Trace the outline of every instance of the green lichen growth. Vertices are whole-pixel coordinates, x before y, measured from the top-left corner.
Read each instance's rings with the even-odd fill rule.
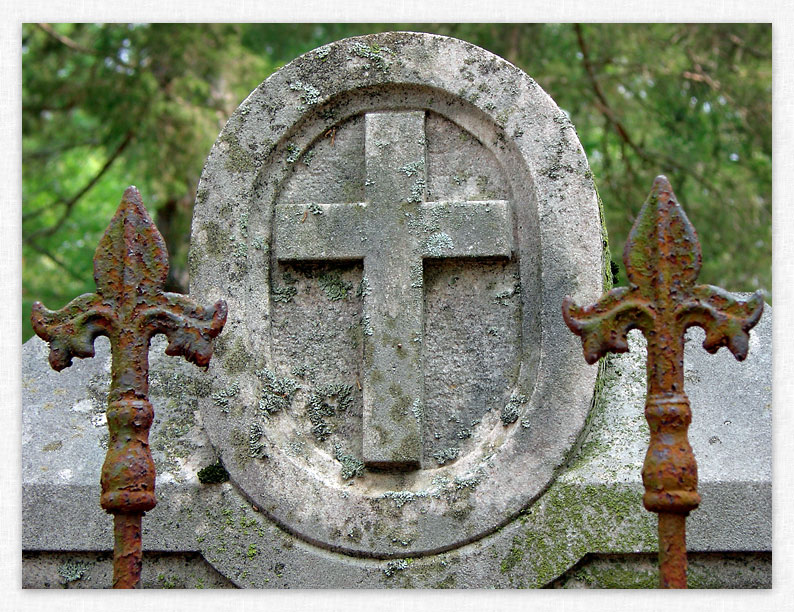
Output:
[[[414,183],[411,188],[411,192],[407,202],[412,203],[420,203],[424,200],[424,196],[426,187],[426,180],[422,177],[417,177]]]
[[[196,448],[196,444],[190,439],[189,435],[196,424],[195,412],[196,408],[195,400],[186,402],[178,395],[174,395],[166,400],[165,410],[159,415],[155,415],[155,421],[153,427],[160,433],[151,444],[153,449],[162,452],[165,456],[162,471],[171,471],[178,482],[189,476],[181,474],[181,460],[185,458]],[[161,422],[160,418],[164,415],[171,416]]]
[[[250,365],[253,359],[252,355],[245,347],[239,336],[235,341],[234,346],[224,354],[222,362],[225,370],[230,374],[237,374],[247,369]]]
[[[495,118],[496,121],[503,129],[506,125],[512,111],[505,109],[498,114]]]
[[[490,178],[486,175],[478,175],[476,182],[478,193],[474,199],[481,200],[491,200],[497,198],[497,191],[489,187]]]
[[[364,472],[364,463],[360,460],[352,455],[344,453],[340,444],[334,444],[334,457],[341,465],[341,475],[343,480],[350,480],[356,477],[361,477]]]
[[[246,260],[248,256],[248,246],[246,242],[238,241],[235,240],[234,243],[233,258],[239,262],[242,262]]]
[[[394,561],[389,561],[386,565],[382,572],[388,577],[392,577],[398,572],[404,571],[409,568],[410,563],[411,559],[401,559]]]
[[[317,104],[321,99],[321,95],[319,90],[311,84],[305,83],[299,80],[297,80],[290,83],[289,86],[290,90],[301,92],[300,97],[303,102],[308,106]]]
[[[500,419],[505,427],[516,421],[520,415],[521,405],[525,404],[528,400],[526,396],[522,394],[512,396],[510,399],[501,410]]]
[[[293,286],[281,286],[273,285],[271,294],[271,298],[274,302],[287,303],[291,302],[294,296],[297,295],[297,289]]]
[[[437,232],[428,237],[425,243],[424,248],[425,252],[431,257],[441,257],[443,254],[445,249],[453,249],[454,245],[450,236],[444,232]]]
[[[310,372],[310,368],[304,365],[300,366],[296,366],[292,368],[291,372],[293,376],[300,378],[305,378]]]
[[[273,284],[271,291],[271,298],[274,302],[287,303],[291,302],[294,296],[298,294],[295,285],[297,281],[289,272],[283,272],[282,279],[285,284],[284,286],[280,286]]]
[[[363,276],[356,291],[356,297],[362,298],[371,294],[371,290],[367,276]]]
[[[239,393],[239,385],[236,380],[228,386],[218,391],[212,395],[212,399],[216,406],[220,408],[222,412],[227,413],[229,412],[229,401]]]
[[[390,64],[383,55],[385,54],[395,55],[393,51],[387,47],[381,46],[376,43],[369,45],[359,42],[352,46],[351,51],[354,55],[371,60],[373,65],[378,69],[382,71],[388,71]]]
[[[81,561],[73,561],[69,560],[61,564],[58,569],[58,573],[64,580],[66,584],[79,580],[84,577],[90,568],[90,565]]]
[[[455,174],[450,177],[450,181],[455,184],[459,186],[463,185],[467,182],[471,175],[468,171],[462,170],[459,174]]]
[[[211,221],[204,224],[203,228],[206,235],[206,239],[207,249],[209,254],[216,257],[220,255],[224,252],[229,240],[229,236],[222,230],[220,225],[217,222]]]
[[[402,166],[399,170],[408,176],[415,176],[424,171],[424,160],[418,160]]]
[[[494,301],[499,304],[505,306],[511,305],[510,304],[509,300],[515,296],[519,295],[521,290],[520,283],[516,283],[513,287],[501,291],[494,295]]]
[[[329,300],[336,301],[346,299],[353,287],[351,283],[343,280],[338,274],[326,272],[319,275],[318,282]]]
[[[540,587],[549,584],[574,563],[590,551],[597,550],[604,553],[654,550],[657,544],[656,522],[654,516],[642,508],[642,491],[632,486],[619,486],[607,487],[597,484],[578,484],[559,479],[539,501],[522,514],[519,520],[524,524],[523,536],[514,540],[511,549],[502,560],[501,565],[514,586]]]
[[[352,386],[341,384],[327,384],[319,387],[310,394],[306,407],[306,411],[312,426],[311,432],[317,440],[322,441],[328,438],[333,431],[325,418],[332,417],[339,412],[346,412],[352,406]]]
[[[612,259],[608,236],[603,203],[596,183],[592,172],[588,169],[585,174],[585,178],[592,181],[593,187],[595,190],[598,204],[599,214],[599,219],[601,227],[602,249],[602,277],[604,292],[613,288]]]
[[[247,448],[248,457],[256,459],[263,459],[267,458],[266,447],[263,440],[264,436],[264,431],[262,427],[259,423],[252,423],[249,427],[249,432]]]
[[[246,554],[248,559],[252,559],[259,554],[259,552],[255,544],[251,543],[250,545],[249,543],[248,549]]]
[[[59,450],[63,447],[63,443],[61,440],[49,443],[42,447],[42,451],[46,452],[50,452]]]
[[[411,411],[414,416],[415,420],[419,423],[421,423],[423,419],[423,408],[422,403],[419,399],[415,399],[411,406]]]
[[[219,460],[217,463],[207,466],[199,471],[197,474],[198,480],[203,484],[216,484],[228,481],[230,477],[229,473]]]
[[[286,148],[287,153],[286,160],[287,163],[293,163],[299,159],[301,151],[294,143],[289,143]]]
[[[568,578],[569,582],[583,584],[591,588],[651,589],[657,588],[659,583],[658,568],[652,563],[643,564],[609,559],[598,559],[572,572]]]
[[[410,491],[387,491],[380,496],[380,499],[391,499],[399,509],[406,504],[418,499],[426,498],[432,495],[427,489],[414,492]]]
[[[297,380],[286,377],[279,377],[273,372],[266,368],[255,372],[262,383],[262,388],[258,405],[259,410],[267,416],[289,408],[294,395],[299,387]]]
[[[445,578],[434,585],[433,588],[438,589],[454,589],[456,584],[456,578],[454,574],[450,574]]]
[[[456,447],[450,447],[445,449],[437,451],[433,453],[433,457],[436,461],[439,466],[444,465],[453,461],[458,457],[460,453],[460,449]]]

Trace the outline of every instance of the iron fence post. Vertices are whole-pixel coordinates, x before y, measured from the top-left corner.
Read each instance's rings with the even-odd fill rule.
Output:
[[[141,520],[144,513],[155,506],[155,468],[147,439],[154,414],[148,395],[148,354],[151,337],[160,332],[170,340],[165,353],[174,356],[179,355],[205,369],[212,355],[214,338],[223,330],[227,313],[226,303],[222,299],[209,308],[200,307],[184,295],[162,292],[169,265],[165,242],[143,206],[138,189],[130,186],[124,193],[118,209],[99,243],[94,258],[94,277],[98,292],[79,296],[59,311],[48,310],[39,301],[33,304],[31,318],[34,332],[50,345],[49,363],[57,372],[71,365],[73,357],[94,357],[94,339],[102,334],[110,339],[112,357],[111,380],[107,411],[109,436],[108,449],[101,475],[101,507],[114,516],[114,588],[134,588],[139,586],[142,563]]]
[[[747,300],[742,300],[715,286],[694,284],[701,267],[701,251],[696,233],[676,199],[669,182],[663,175],[655,179],[652,190],[635,221],[625,246],[623,259],[630,286],[612,289],[591,306],[579,307],[568,296],[563,301],[562,314],[570,330],[581,337],[585,359],[592,364],[607,353],[628,351],[627,332],[639,328],[647,339],[647,392],[645,414],[650,430],[650,441],[642,472],[645,490],[643,501],[646,510],[658,513],[659,535],[660,588],[686,588],[686,555],[685,524],[687,515],[699,505],[700,497],[697,492],[697,464],[686,434],[692,418],[689,401],[684,391],[683,362],[684,333],[689,326],[700,326],[707,332],[703,347],[712,354],[725,345],[740,362],[747,356],[750,329],[758,322],[763,310],[763,298],[760,290]]]

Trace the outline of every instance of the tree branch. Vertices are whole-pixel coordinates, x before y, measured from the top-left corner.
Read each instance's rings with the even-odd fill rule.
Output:
[[[72,39],[64,35],[60,34],[48,23],[36,23],[37,28],[38,27],[52,38],[69,48],[79,52],[95,55],[95,51],[81,45]]]
[[[28,240],[26,243],[30,248],[51,261],[64,271],[70,276],[77,281],[84,282],[86,279],[75,272],[61,260],[38,244]]]
[[[706,177],[671,157],[660,153],[650,154],[632,140],[625,127],[609,104],[599,83],[592,65],[582,31],[581,24],[576,23],[574,27],[577,37],[578,44],[583,57],[583,62],[590,84],[597,99],[595,105],[613,127],[625,144],[629,146],[638,157],[650,165],[655,166],[661,161],[673,168],[690,175],[701,183],[716,195],[720,196],[720,190],[710,181]]]
[[[101,55],[97,51],[81,45],[69,37],[58,33],[49,23],[36,23],[37,26],[48,35],[65,46],[75,51],[95,56]],[[109,59],[115,63],[128,68],[134,68],[130,64],[115,56],[109,56]]]
[[[82,188],[71,198],[67,201],[61,200],[55,204],[63,203],[65,207],[61,217],[51,226],[47,228],[43,228],[23,238],[24,242],[31,245],[33,240],[39,237],[48,237],[54,234],[62,225],[68,217],[75,204],[98,182],[133,139],[133,131],[128,131],[124,139],[110,156],[96,175],[90,179],[86,185]]]

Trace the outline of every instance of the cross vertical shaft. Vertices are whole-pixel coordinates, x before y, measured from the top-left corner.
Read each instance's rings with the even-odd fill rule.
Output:
[[[165,352],[169,355],[181,355],[201,367],[207,367],[212,353],[214,338],[222,331],[228,310],[222,299],[209,309],[199,306],[185,296],[161,291],[168,274],[168,257],[163,239],[148,214],[135,187],[126,190],[116,213],[99,243],[94,258],[94,277],[98,293],[79,296],[59,311],[48,310],[39,302],[34,303],[31,316],[34,332],[50,344],[50,364],[57,372],[71,365],[73,357],[94,357],[94,339],[102,334],[110,339],[112,357],[110,390],[108,396],[107,418],[109,434],[108,449],[101,476],[101,507],[114,516],[114,588],[134,588],[139,585],[142,561],[141,546],[141,517],[155,506],[155,469],[148,443],[149,430],[154,418],[153,408],[148,399],[148,352],[151,338],[157,333],[164,333],[170,340]]]
[[[566,297],[561,308],[565,322],[572,331],[581,336],[585,358],[591,364],[609,352],[628,351],[627,332],[635,328],[640,329],[647,339],[647,392],[645,414],[650,430],[650,442],[642,473],[645,490],[643,502],[646,509],[659,514],[660,588],[686,588],[686,568],[685,519],[699,505],[700,497],[697,492],[697,464],[686,434],[691,418],[690,403],[684,391],[683,365],[684,333],[689,326],[701,326],[707,334],[702,346],[712,354],[725,345],[740,362],[747,354],[750,330],[759,320],[764,307],[760,291],[747,300],[741,300],[717,287],[694,284],[701,267],[701,250],[695,231],[678,203],[666,178],[659,175],[637,218],[625,246],[623,260],[631,286],[612,289],[593,305],[579,307]]]
[[[406,214],[415,214],[424,198],[425,173],[424,112],[368,113],[365,119],[366,198],[372,215],[382,220],[377,234],[371,239],[379,241],[364,260],[364,271],[369,287],[364,306],[369,315],[373,341],[364,359],[363,460],[370,467],[414,469],[420,467],[422,446],[422,425],[418,410],[411,411],[412,405],[422,406],[424,393],[422,356],[423,302],[422,261],[417,238],[405,230]],[[401,247],[406,241],[417,243]]]

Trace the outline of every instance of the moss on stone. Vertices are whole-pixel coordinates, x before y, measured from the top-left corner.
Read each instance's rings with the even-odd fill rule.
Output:
[[[208,253],[212,256],[217,257],[223,254],[229,241],[229,235],[222,231],[220,224],[214,221],[210,221],[203,224],[203,229],[206,235],[206,241]]]
[[[655,516],[642,509],[641,493],[632,487],[604,487],[600,485],[580,485],[558,480],[538,502],[522,514],[521,520],[525,527],[523,542],[514,540],[514,547],[522,543],[523,555],[520,560],[512,549],[503,560],[506,574],[518,574],[527,581],[526,586],[540,587],[550,583],[589,551],[614,552],[653,550],[657,543]]]
[[[248,369],[253,361],[253,356],[245,347],[241,339],[239,337],[235,339],[233,347],[225,354],[222,362],[224,370],[230,374],[237,374]]]
[[[225,157],[225,167],[227,171],[234,172],[244,172],[253,170],[255,166],[253,158],[240,144],[234,132],[227,129],[220,138],[220,141],[229,145]]]
[[[513,569],[519,562],[523,560],[524,552],[521,541],[519,537],[514,537],[512,545],[506,556],[503,559],[500,565],[500,572],[505,573]]]
[[[199,481],[203,484],[216,484],[228,481],[230,477],[229,473],[219,460],[217,463],[207,466],[199,471],[197,474]]]

